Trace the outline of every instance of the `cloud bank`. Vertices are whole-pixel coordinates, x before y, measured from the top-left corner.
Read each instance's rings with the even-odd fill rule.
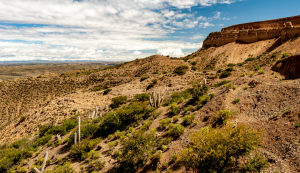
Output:
[[[25,60],[37,60],[35,59],[47,60],[128,60],[147,56],[154,53],[142,53],[148,50],[155,50],[160,54],[174,56],[183,56],[182,49],[197,49],[201,47],[201,43],[178,40],[170,40],[170,35],[182,29],[197,28],[204,28],[214,26],[211,20],[222,20],[221,13],[217,12],[210,17],[198,16],[194,13],[183,12],[184,9],[189,9],[194,6],[211,6],[217,4],[232,4],[235,0],[123,0],[85,0],[81,1],[65,0],[0,0],[0,61]],[[193,39],[195,40],[203,38],[203,35],[196,35]]]

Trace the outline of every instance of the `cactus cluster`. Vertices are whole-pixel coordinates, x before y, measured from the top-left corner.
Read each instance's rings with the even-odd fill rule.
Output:
[[[154,93],[153,91],[153,93],[149,95],[149,101],[151,106],[157,108],[159,108],[161,106],[163,99],[163,97],[159,94],[161,93]],[[151,96],[152,94],[152,98]]]
[[[87,117],[91,120],[92,120],[98,116],[98,114],[101,118],[102,117],[102,113],[99,114],[100,111],[98,110],[104,110],[108,111],[109,110],[109,106],[107,105],[106,104],[104,109],[102,109],[102,106],[96,106],[94,111],[92,112],[92,116],[89,112],[89,117]]]

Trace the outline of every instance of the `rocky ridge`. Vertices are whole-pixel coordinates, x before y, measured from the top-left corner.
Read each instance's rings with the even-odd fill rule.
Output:
[[[280,42],[283,43],[290,39],[297,37],[300,33],[300,16],[296,16],[294,20],[289,21],[290,18],[284,19],[285,22],[282,25],[282,22],[278,22],[277,25],[273,24],[270,26],[261,22],[252,23],[237,25],[225,28],[224,28],[219,32],[214,32],[210,33],[208,37],[203,41],[203,47],[210,47],[214,46],[216,47],[225,45],[229,43],[235,42],[242,43],[251,43],[259,41],[266,40],[274,38],[280,38]],[[276,23],[276,19],[273,23]],[[279,27],[273,27],[277,26]]]

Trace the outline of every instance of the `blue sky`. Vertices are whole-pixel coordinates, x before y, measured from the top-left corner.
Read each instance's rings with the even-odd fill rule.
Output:
[[[299,15],[300,0],[180,0],[82,0],[78,1],[68,0],[0,0],[0,61],[56,60],[84,60],[125,61],[157,54],[169,55],[173,57],[179,57],[187,55],[201,48],[202,43],[208,34],[213,31],[219,31],[224,27],[237,24]]]

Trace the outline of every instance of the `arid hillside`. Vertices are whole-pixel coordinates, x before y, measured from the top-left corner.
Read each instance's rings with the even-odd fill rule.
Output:
[[[264,172],[268,173],[281,172],[300,172],[300,98],[300,40],[299,35],[282,43],[279,37],[248,43],[233,42],[217,47],[205,47],[186,57],[175,59],[158,55],[132,61],[103,69],[75,70],[61,74],[50,74],[12,81],[0,82],[0,172],[35,172],[34,167],[40,170],[45,167],[46,172],[154,172]],[[78,117],[80,117],[80,133],[78,129]],[[47,151],[47,160],[43,159]]]

